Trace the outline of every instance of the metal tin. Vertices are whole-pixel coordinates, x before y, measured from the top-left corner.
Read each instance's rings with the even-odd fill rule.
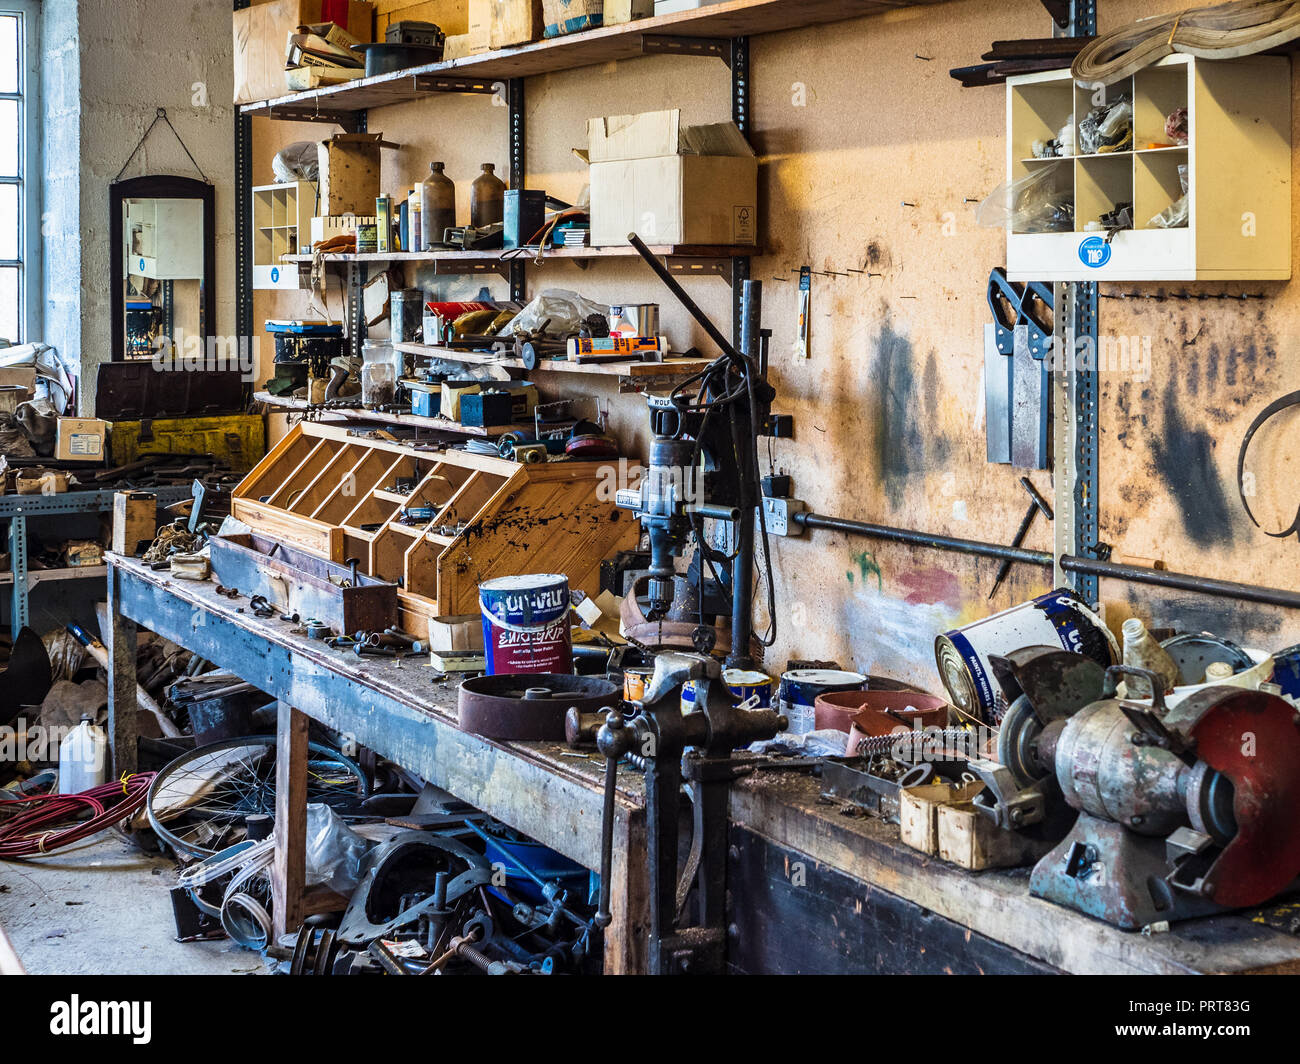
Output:
[[[1056,646],[1088,656],[1106,668],[1120,659],[1117,643],[1100,618],[1069,589],[1058,589],[938,637],[934,646],[939,673],[954,705],[969,717],[986,724],[996,724],[1006,707],[989,662],[990,657],[1005,655],[1027,646]]]
[[[359,224],[356,229],[356,246],[358,254],[373,254],[378,252],[378,227],[374,224]]]
[[[1274,656],[1274,671],[1273,680],[1281,689],[1281,695],[1296,704],[1300,697],[1300,644],[1277,652]]]
[[[623,693],[624,700],[630,702],[641,702],[655,670],[651,667],[634,666],[625,669],[623,675],[624,682]]]
[[[390,335],[392,342],[410,343],[415,342],[420,338],[423,322],[424,293],[419,289],[401,289],[390,293]]]
[[[757,694],[760,700],[757,708],[770,708],[774,681],[770,676],[756,671],[725,669],[722,674],[724,684],[737,702],[743,702]],[[688,681],[682,685],[681,708],[683,714],[694,712],[696,708],[696,681]]]
[[[808,734],[816,729],[815,703],[818,696],[831,692],[863,690],[867,683],[867,677],[859,673],[839,670],[817,669],[802,669],[787,672],[782,675],[779,694],[780,709],[789,721],[788,733],[793,734]]]
[[[497,578],[479,585],[487,673],[491,675],[509,673],[571,673],[574,668],[569,618],[570,598],[567,576],[557,574],[529,574]]]

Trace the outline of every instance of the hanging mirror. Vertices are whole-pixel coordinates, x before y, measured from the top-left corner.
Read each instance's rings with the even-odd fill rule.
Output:
[[[215,326],[214,309],[215,251],[213,186],[201,180],[160,174],[119,181],[110,186],[112,262],[113,361],[156,359],[160,354],[202,358],[208,348],[207,338]]]

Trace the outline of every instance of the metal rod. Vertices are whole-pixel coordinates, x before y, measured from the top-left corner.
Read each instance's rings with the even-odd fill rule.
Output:
[[[628,233],[629,242],[684,308],[713,341],[722,352],[735,361],[740,361],[737,352],[677,281],[635,233]]]
[[[1300,609],[1300,593],[1250,584],[1219,580],[1171,571],[1065,555],[1060,560],[1061,569],[1070,572],[1115,579],[1290,609]],[[806,512],[795,514],[795,523],[807,528],[833,531],[925,547],[1046,567],[1054,564],[1054,558],[1050,553],[873,524]]]

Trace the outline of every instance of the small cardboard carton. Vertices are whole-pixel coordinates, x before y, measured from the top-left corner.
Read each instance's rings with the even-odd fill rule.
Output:
[[[543,26],[542,0],[490,0],[489,45],[493,50],[515,46],[541,39]]]
[[[588,157],[590,164],[591,243],[596,246],[626,245],[628,233],[634,232],[649,245],[751,245],[757,242],[757,158],[737,126],[730,122],[691,127],[681,125],[680,111],[676,109],[588,120]]]
[[[82,418],[60,417],[57,421],[55,458],[62,461],[76,461],[101,462],[106,458],[107,450],[108,421],[95,418]]]

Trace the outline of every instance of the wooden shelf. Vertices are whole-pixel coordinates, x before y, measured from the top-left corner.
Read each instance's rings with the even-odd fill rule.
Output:
[[[507,253],[500,250],[456,250],[413,252],[327,254],[323,257],[327,264],[348,263],[422,262],[436,264],[489,264],[493,268],[506,268],[514,261],[536,264],[536,248],[526,248],[519,253],[504,257]],[[736,257],[747,257],[759,254],[759,249],[752,245],[721,246],[717,245],[654,245],[649,250],[657,257],[667,259],[713,259],[724,260]],[[543,260],[584,260],[610,258],[639,258],[638,252],[629,245],[551,249],[545,252]],[[288,263],[310,264],[314,260],[311,254],[284,255],[282,261]]]
[[[450,61],[430,64],[241,106],[242,114],[290,120],[313,120],[349,123],[357,112],[403,103],[445,92],[497,93],[502,80],[575,69],[651,54],[712,56],[730,60],[730,39],[801,28],[932,4],[939,0],[740,0],[729,0],[698,9],[648,18]]]
[[[471,364],[492,365],[511,370],[530,372],[556,372],[637,379],[681,376],[698,371],[710,364],[711,360],[702,358],[671,358],[663,362],[644,362],[634,361],[579,364],[565,360],[545,359],[539,362],[534,370],[528,371],[521,360],[497,355],[491,352],[469,351],[432,345],[409,343],[393,344],[396,350],[413,355]]]
[[[37,570],[28,569],[27,578],[28,589],[30,589],[41,583],[85,579],[107,579],[107,565],[100,565]],[[0,573],[0,586],[12,584],[13,580],[12,572]]]
[[[374,411],[358,406],[333,408],[325,412],[341,420],[360,420],[444,432],[451,435],[474,437],[498,436],[511,431],[533,431],[533,425],[515,425],[480,427],[465,426],[453,421],[442,418]],[[305,411],[309,405],[304,400],[273,396],[266,392],[256,392],[253,397],[255,401],[289,410]]]

